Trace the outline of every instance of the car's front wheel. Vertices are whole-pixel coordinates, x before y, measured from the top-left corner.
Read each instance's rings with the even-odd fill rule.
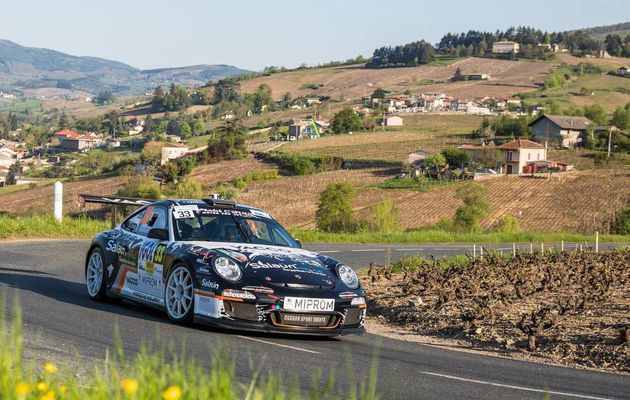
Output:
[[[86,284],[88,293],[91,298],[97,300],[102,300],[106,298],[106,284],[103,251],[97,247],[91,251],[86,268]]]
[[[165,287],[164,298],[165,306],[168,316],[172,321],[183,324],[191,322],[193,318],[194,308],[194,290],[192,273],[186,265],[182,264],[176,264],[170,269]]]

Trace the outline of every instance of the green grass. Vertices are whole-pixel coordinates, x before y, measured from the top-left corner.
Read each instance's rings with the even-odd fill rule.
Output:
[[[595,235],[585,235],[574,233],[559,232],[543,233],[532,232],[510,233],[456,233],[443,230],[418,230],[395,233],[330,233],[313,230],[305,230],[293,228],[289,230],[293,236],[304,242],[337,243],[481,243],[559,243],[563,240],[567,242],[587,242],[592,245],[595,240]],[[600,235],[600,242],[630,243],[630,235]]]
[[[463,181],[453,181],[437,179],[431,179],[423,178],[417,179],[409,177],[405,178],[399,178],[389,179],[375,186],[382,189],[406,189],[425,192],[437,187],[445,186]]]
[[[0,103],[0,110],[7,111],[19,112],[23,112],[27,110],[30,110],[34,112],[42,112],[42,102],[39,100],[31,99],[27,100],[12,102]]]
[[[49,216],[33,216],[17,217],[6,215],[0,215],[0,239],[51,238],[85,238],[94,236],[98,232],[109,229],[111,227],[108,221],[97,220],[88,218],[78,218],[64,217],[61,224]]]
[[[274,370],[267,360],[251,361],[252,378],[246,379],[236,377],[234,361],[230,359],[226,349],[213,353],[208,361],[210,366],[203,366],[195,359],[164,348],[174,349],[173,344],[146,346],[132,359],[125,355],[120,335],[114,330],[115,346],[103,360],[90,360],[91,365],[86,374],[78,378],[72,369],[42,359],[39,365],[32,360],[25,362],[21,315],[19,308],[15,307],[11,324],[7,323],[5,308],[0,303],[0,398],[10,400],[74,400],[133,399],[138,400],[223,399],[227,400],[246,399],[366,399],[378,399],[376,392],[376,361],[365,380],[335,389],[335,370],[314,376],[307,395],[300,390],[298,379],[289,374],[284,376]]]

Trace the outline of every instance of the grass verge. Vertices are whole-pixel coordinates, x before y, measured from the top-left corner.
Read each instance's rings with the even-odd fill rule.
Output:
[[[109,229],[111,226],[108,221],[98,220],[87,218],[80,218],[64,217],[62,222],[57,222],[54,218],[45,216],[31,216],[19,217],[4,215],[0,215],[0,239],[50,238],[85,238],[94,236],[98,232]]]
[[[361,383],[346,386],[342,389],[336,389],[334,371],[320,380],[314,380],[306,397],[301,391],[297,381],[293,381],[274,372],[264,372],[262,365],[252,366],[254,376],[247,382],[235,376],[235,364],[223,353],[214,353],[206,368],[193,358],[177,353],[173,350],[167,351],[146,347],[133,358],[129,358],[125,355],[120,337],[111,357],[107,357],[101,362],[96,362],[91,372],[79,379],[75,378],[73,372],[48,362],[38,366],[24,360],[24,345],[20,310],[16,306],[11,324],[7,323],[4,306],[0,303],[0,398],[10,400],[71,400],[132,399],[139,400],[222,399],[226,400],[247,399],[360,399],[376,400],[376,362],[372,366],[369,376]]]
[[[595,235],[587,235],[564,232],[552,232],[548,233],[532,232],[510,233],[457,233],[441,230],[423,230],[392,233],[329,233],[316,230],[305,230],[294,228],[289,230],[293,236],[304,242],[343,243],[531,243],[559,243],[564,240],[566,242],[586,242],[593,246],[595,239]],[[630,243],[630,235],[600,235],[600,242],[613,243]]]

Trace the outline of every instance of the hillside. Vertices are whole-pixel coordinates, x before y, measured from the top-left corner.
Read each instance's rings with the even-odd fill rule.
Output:
[[[456,60],[448,64],[438,62],[424,66],[401,68],[367,69],[360,65],[329,68],[309,69],[279,73],[268,76],[263,76],[241,82],[242,91],[253,92],[264,82],[269,85],[275,98],[280,99],[287,91],[293,96],[329,96],[335,99],[347,100],[359,98],[370,94],[378,87],[394,92],[401,92],[409,89],[411,93],[432,92],[443,92],[455,97],[498,96],[509,96],[537,89],[544,79],[544,75],[552,69],[553,64],[545,62],[523,61],[511,61],[470,57]],[[458,66],[464,74],[471,73],[490,74],[490,81],[448,82]]]
[[[141,70],[120,62],[94,57],[79,57],[48,49],[26,47],[7,40],[0,40],[0,89],[41,88],[68,88],[94,93],[107,88],[118,94],[131,93],[142,93],[159,84],[164,85],[175,83],[188,86],[203,85],[210,79],[216,80],[228,76],[238,75],[249,72],[230,65],[200,65],[185,67]]]
[[[609,34],[616,34],[625,37],[626,35],[630,35],[630,22],[625,22],[623,23],[609,25],[593,27],[582,29],[582,31],[586,33],[590,36],[596,39],[602,40]]]

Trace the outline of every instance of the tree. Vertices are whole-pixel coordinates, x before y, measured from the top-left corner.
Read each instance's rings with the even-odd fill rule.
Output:
[[[377,88],[371,95],[370,98],[373,99],[385,99],[386,96],[389,92],[381,88]]]
[[[235,78],[230,77],[219,80],[215,85],[215,90],[213,102],[216,104],[224,102],[235,102],[239,100],[240,83]]]
[[[9,167],[7,177],[6,176],[7,185],[13,185],[17,183],[17,177],[22,174],[23,170],[23,168],[19,160],[17,160]]]
[[[615,126],[621,130],[626,130],[630,129],[630,106],[629,108],[630,102],[625,108],[619,107],[615,110],[610,120],[610,124]]]
[[[486,146],[476,151],[476,163],[485,168],[494,168],[502,159],[502,155],[500,150],[493,146]]]
[[[352,201],[354,197],[354,188],[347,183],[330,183],[320,196],[316,217],[317,226],[321,231],[338,233],[345,232],[352,232],[355,227],[352,216]]]
[[[59,117],[58,126],[60,130],[71,128],[72,125],[70,119],[64,111]]]
[[[608,34],[604,41],[606,47],[606,51],[612,56],[621,56],[623,52],[624,48],[622,40],[620,36],[616,34]]]
[[[386,200],[377,204],[372,214],[367,221],[368,227],[371,232],[386,233],[392,233],[401,231],[401,228],[398,215],[398,211],[391,200]]]
[[[461,81],[465,80],[464,74],[463,76],[460,66],[459,68],[458,66],[452,78],[450,79],[453,81]]]
[[[102,92],[101,90],[93,100],[94,104],[99,105],[104,105],[114,103],[115,99],[111,91],[109,90],[103,90]]]
[[[461,167],[465,164],[470,163],[471,159],[469,152],[462,149],[456,148],[446,148],[441,153],[445,158],[447,163],[451,166]]]
[[[608,117],[606,112],[601,105],[597,104],[592,104],[594,105],[589,105],[584,107],[584,116],[599,125],[606,125],[608,121]]]
[[[424,159],[424,164],[430,176],[431,176],[431,171],[433,170],[439,173],[440,169],[447,163],[446,158],[440,153],[435,153],[428,156]]]
[[[191,178],[187,178],[180,181],[176,186],[175,192],[174,194],[176,198],[185,199],[197,199],[202,197],[203,193],[202,189],[202,185],[197,181]]]
[[[360,130],[362,126],[362,122],[361,118],[359,114],[353,110],[349,108],[345,108],[334,115],[331,121],[331,125],[333,132],[338,134],[352,132]]]
[[[469,183],[461,187],[456,192],[456,198],[462,200],[463,204],[457,208],[453,221],[453,228],[466,232],[480,232],[480,221],[487,215],[490,210],[490,206],[486,199],[486,192],[484,188],[478,184],[474,183]]]

